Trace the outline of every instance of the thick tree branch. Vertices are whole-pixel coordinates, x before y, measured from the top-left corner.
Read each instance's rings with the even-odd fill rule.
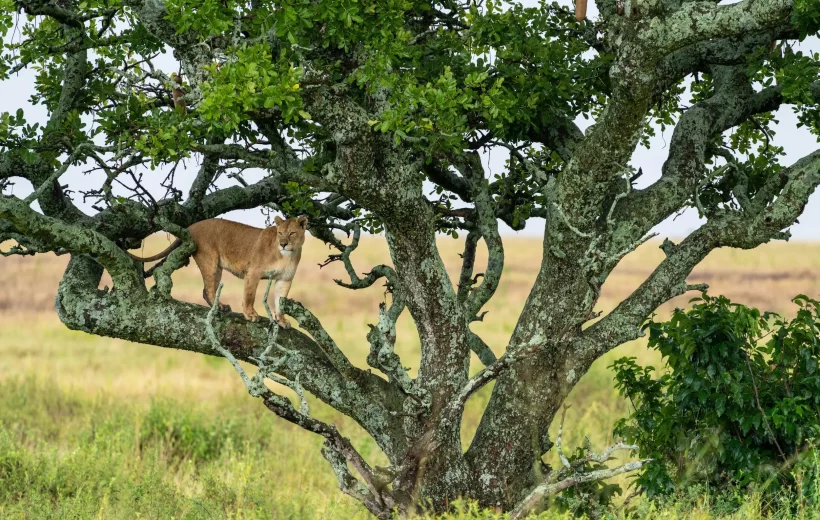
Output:
[[[689,45],[663,58],[659,63],[656,70],[658,80],[653,93],[653,99],[658,100],[665,92],[670,87],[687,76],[696,72],[708,72],[712,66],[719,65],[729,66],[746,64],[749,54],[753,53],[757,48],[770,45],[772,41],[796,36],[791,26],[785,25],[775,29],[752,33],[740,36],[704,41]]]
[[[186,205],[196,207],[200,205],[208,189],[218,173],[219,164],[219,160],[210,154],[205,154],[199,171],[190,189]]]
[[[639,33],[638,37],[645,44],[647,49],[660,55],[671,53],[688,45],[716,38],[727,38],[775,28],[788,23],[794,6],[794,0],[743,0],[745,1],[727,5],[716,5],[710,2],[695,2],[685,3],[676,11],[662,18],[660,23],[654,24],[646,31]]]
[[[83,49],[67,55],[62,69],[63,80],[58,103],[53,109],[37,146],[39,150],[37,163],[38,167],[23,169],[29,173],[27,177],[37,189],[38,202],[46,215],[70,222],[87,221],[87,217],[66,197],[56,179],[51,161],[59,156],[60,149],[63,144],[67,121],[71,114],[81,109],[80,103],[83,99],[82,91],[86,84],[87,50]],[[77,27],[70,23],[65,30],[67,39],[82,37],[85,33],[81,24]],[[54,182],[47,182],[54,177]]]
[[[0,196],[0,218],[9,222],[21,234],[31,238],[55,250],[63,248],[78,254],[90,254],[109,271],[117,289],[123,292],[145,293],[145,289],[142,280],[129,257],[113,242],[97,232],[83,227],[72,225],[36,212],[27,206],[25,202],[13,196]]]
[[[470,290],[464,302],[465,310],[470,319],[477,314],[487,301],[492,298],[502,275],[504,263],[504,249],[498,230],[498,223],[494,210],[494,204],[488,190],[480,157],[477,152],[469,152],[454,162],[470,185],[473,198],[476,206],[475,219],[476,230],[484,241],[488,250],[488,264],[480,285],[476,288]]]
[[[69,328],[103,336],[212,355],[210,343],[202,326],[208,311],[206,307],[163,298],[152,297],[145,293],[101,292],[97,290],[102,271],[94,261],[84,256],[72,256],[57,295],[56,310],[61,319]],[[277,343],[295,354],[282,361],[283,353],[278,350],[269,355],[268,361],[281,364],[277,371],[293,381],[298,375],[302,385],[316,397],[357,421],[369,433],[392,461],[396,461],[407,448],[400,422],[394,415],[402,410],[403,395],[382,378],[352,367],[347,378],[338,370],[325,353],[325,349],[304,334],[293,329],[279,331]],[[219,320],[215,327],[221,343],[239,360],[255,363],[267,349],[269,321],[249,322],[238,314],[232,313]]]
[[[820,182],[820,150],[801,159],[769,182],[776,185],[783,184],[783,189],[767,191],[768,197],[763,200],[754,200],[750,211],[723,210],[678,245],[664,244],[666,258],[646,281],[608,315],[590,327],[583,335],[598,343],[598,347],[588,354],[593,359],[615,346],[638,336],[641,323],[659,306],[670,299],[692,289],[704,290],[704,286],[688,286],[685,281],[693,269],[712,250],[719,247],[732,247],[750,249],[774,239],[789,238],[782,230],[793,224],[802,212],[809,198]]]
[[[424,166],[424,170],[430,181],[459,196],[465,202],[472,202],[472,195],[469,181],[461,177],[439,162],[434,160]]]
[[[389,491],[383,486],[376,486],[375,474],[369,465],[353,447],[349,440],[341,436],[335,427],[314,418],[310,417],[307,402],[297,376],[294,383],[280,378],[272,373],[284,360],[270,367],[260,363],[259,370],[255,376],[249,377],[232,353],[221,344],[214,326],[214,317],[218,307],[223,284],[219,284],[214,301],[206,318],[205,325],[207,335],[213,348],[229,361],[241,378],[252,396],[262,398],[267,408],[280,417],[306,430],[323,436],[326,440],[323,452],[338,476],[341,489],[366,505],[370,511],[379,518],[389,518],[395,503]],[[270,378],[295,389],[302,403],[297,412],[288,399],[273,392],[264,385],[264,378]],[[274,346],[279,327],[273,322],[269,309],[266,304],[271,325],[269,343]],[[347,469],[347,463],[351,464],[365,480],[366,491]],[[263,357],[265,361],[271,349],[267,348]],[[285,356],[291,353],[285,350]]]
[[[567,163],[570,161],[577,148],[583,141],[585,136],[583,132],[573,121],[568,119],[557,121],[555,125],[551,125],[531,129],[529,136],[533,141],[541,144],[549,150],[553,150],[558,153],[562,160]]]
[[[297,302],[292,300],[283,298],[281,304],[282,312],[296,319],[300,327],[307,331],[339,373],[347,378],[354,379],[358,376],[360,371],[353,366],[321,324],[317,318],[307,309]]]
[[[468,296],[479,275],[474,278],[473,275],[477,245],[481,237],[479,233],[474,230],[470,230],[466,236],[464,250],[461,255],[462,263],[457,289],[457,296],[460,303],[465,304]]]
[[[698,103],[687,111],[681,118],[673,134],[669,156],[664,164],[661,179],[645,189],[635,191],[621,204],[616,213],[619,218],[627,217],[624,222],[638,222],[639,227],[636,233],[644,233],[681,208],[692,195],[697,184],[705,172],[705,165],[709,144],[714,136],[743,122],[753,115],[777,110],[783,101],[781,86],[771,86],[755,94],[751,89],[745,70],[741,67],[716,67],[716,92],[714,96]],[[820,92],[820,81],[814,87]]]
[[[83,20],[73,11],[52,3],[48,3],[40,1],[27,2],[18,0],[16,3],[18,7],[23,9],[27,14],[35,16],[41,15],[50,17],[68,27],[77,28],[83,28]]]
[[[172,273],[188,264],[190,256],[196,251],[196,245],[187,229],[176,225],[163,219],[159,222],[162,226],[163,230],[173,235],[181,241],[181,245],[175,249],[159,264],[152,269],[156,282],[156,288],[159,292],[167,297],[171,297],[172,283],[171,277]]]

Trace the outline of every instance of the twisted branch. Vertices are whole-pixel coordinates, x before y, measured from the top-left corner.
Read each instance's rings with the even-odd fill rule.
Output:
[[[297,411],[288,399],[271,391],[264,383],[264,378],[271,376],[269,367],[261,367],[256,376],[249,377],[232,353],[221,344],[216,333],[213,320],[218,308],[223,283],[219,284],[213,303],[205,321],[206,331],[212,346],[229,361],[239,375],[251,395],[262,399],[266,407],[280,417],[308,431],[321,435],[325,440],[322,452],[337,476],[340,489],[360,501],[375,515],[381,519],[389,518],[396,503],[389,490],[379,483],[372,468],[353,447],[349,440],[341,435],[335,426],[310,417],[306,398],[297,377],[294,383],[275,376],[273,380],[287,385],[295,390],[300,399],[300,407]],[[364,479],[364,485],[351,474],[347,467],[348,462]],[[275,328],[270,333],[272,337],[279,330]],[[275,345],[275,339],[271,339],[270,345]]]
[[[532,489],[523,500],[517,504],[509,516],[509,520],[521,520],[527,517],[532,510],[546,498],[554,496],[571,487],[586,483],[606,480],[618,475],[638,470],[653,459],[646,459],[630,462],[616,467],[584,472],[577,471],[579,467],[583,467],[587,462],[606,463],[616,451],[635,451],[637,446],[618,443],[608,448],[599,455],[591,452],[587,446],[587,456],[571,461],[566,456],[563,452],[562,446],[565,414],[569,406],[564,406],[555,443],[563,468],[554,472],[541,484]]]

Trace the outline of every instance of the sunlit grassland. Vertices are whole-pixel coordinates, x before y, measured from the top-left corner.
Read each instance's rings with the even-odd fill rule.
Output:
[[[274,417],[248,395],[235,373],[224,359],[95,337],[65,329],[53,313],[54,295],[67,257],[0,258],[0,518],[134,518],[138,511],[143,518],[353,518],[363,510],[337,490],[335,478],[319,452],[321,440]],[[817,298],[820,291],[820,244],[771,244],[752,251],[716,250],[690,277],[690,283],[709,282],[713,294],[723,293],[736,301],[789,315],[794,309],[789,299],[801,292]],[[365,368],[367,324],[376,321],[378,304],[385,298],[383,286],[353,292],[336,286],[332,279],[345,277],[338,262],[319,269],[328,249],[310,238],[290,296],[308,306],[355,364]],[[578,446],[587,435],[595,448],[609,444],[612,424],[627,412],[627,404],[614,392],[608,366],[614,358],[630,354],[649,364],[659,361],[640,341],[622,346],[598,361],[573,390],[566,419],[565,446]],[[472,326],[497,353],[502,353],[536,276],[542,249],[537,239],[507,238],[505,273],[485,320]],[[648,243],[623,261],[603,289],[599,309],[606,312],[636,288],[664,256],[655,243]],[[312,413],[336,424],[372,462],[385,462],[375,446],[350,420],[312,399]],[[202,304],[202,282],[193,263],[174,275],[174,297]],[[363,272],[390,259],[382,238],[366,238],[352,257],[358,271]],[[399,322],[397,351],[415,375],[420,347],[407,314]],[[490,392],[489,387],[469,401],[463,428],[465,447],[472,436]],[[462,242],[442,238],[440,252],[452,277],[457,277]],[[226,273],[223,301],[240,310],[241,282]],[[147,256],[167,245],[167,237],[154,237],[143,250]],[[663,317],[675,306],[684,306],[693,293],[669,303],[659,313]],[[476,271],[480,272],[485,256],[480,252]],[[473,371],[481,368],[474,358]]]

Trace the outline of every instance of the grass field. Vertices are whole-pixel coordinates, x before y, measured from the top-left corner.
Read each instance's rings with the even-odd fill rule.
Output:
[[[85,518],[198,518],[271,519],[365,518],[364,510],[337,490],[335,478],[319,452],[320,439],[275,418],[248,394],[226,360],[86,335],[64,329],[53,312],[53,301],[66,257],[0,258],[0,519]],[[794,310],[789,300],[800,292],[816,298],[820,292],[820,244],[772,244],[753,251],[720,250],[713,253],[691,276],[690,283],[709,282],[713,294],[722,293],[736,301],[789,315]],[[353,292],[337,287],[332,281],[344,274],[339,264],[318,268],[328,251],[316,241],[309,240],[290,296],[309,307],[356,365],[365,366],[367,324],[375,322],[377,306],[384,296],[382,287]],[[612,387],[612,373],[606,368],[616,356],[635,355],[645,364],[658,361],[640,342],[625,345],[599,360],[573,391],[566,420],[566,446],[576,446],[587,434],[595,447],[609,443],[612,424],[628,410]],[[542,258],[539,240],[507,237],[505,274],[485,320],[473,327],[497,353],[502,352]],[[649,243],[625,259],[602,290],[600,310],[609,310],[639,284],[663,257],[657,243]],[[367,458],[379,462],[380,453],[350,420],[317,403],[312,403],[315,415],[338,424]],[[174,297],[202,304],[200,275],[192,264],[175,275]],[[382,238],[364,238],[353,262],[361,272],[389,258]],[[418,344],[407,316],[401,317],[397,350],[407,364],[417,366]],[[464,440],[468,443],[489,394],[487,388],[470,401],[464,422]],[[443,238],[440,252],[453,276],[459,267],[460,242]],[[650,514],[654,518],[704,518],[706,505]],[[239,309],[241,282],[227,275],[223,301]],[[154,237],[143,250],[149,255],[165,247],[167,237]],[[661,315],[688,300],[682,296],[661,309]],[[736,518],[755,516],[748,509]]]

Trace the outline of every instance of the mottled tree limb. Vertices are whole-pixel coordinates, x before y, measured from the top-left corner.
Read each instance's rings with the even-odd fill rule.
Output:
[[[211,154],[204,154],[203,160],[198,173],[190,189],[186,205],[196,207],[201,203],[208,189],[218,173],[219,164],[219,160]]]
[[[371,512],[379,518],[389,518],[395,503],[388,489],[375,483],[374,472],[369,465],[353,447],[349,440],[341,436],[335,427],[310,416],[304,394],[298,391],[302,404],[297,411],[288,399],[275,393],[265,386],[263,379],[272,375],[264,372],[265,366],[260,367],[260,377],[249,377],[232,353],[221,344],[214,326],[214,317],[219,306],[219,299],[224,284],[220,283],[213,303],[205,320],[205,329],[212,347],[231,363],[252,396],[262,398],[267,408],[280,417],[306,430],[323,436],[326,440],[323,453],[339,477],[339,484],[341,489],[366,505]],[[349,472],[346,467],[347,462],[351,464],[365,480],[366,490],[361,489],[361,485]],[[290,382],[275,378],[276,382],[282,382],[290,386]],[[296,375],[297,389],[302,388],[298,384],[299,376]]]
[[[694,268],[713,249],[726,246],[746,249],[750,249],[774,239],[788,238],[781,230],[791,225],[802,212],[809,197],[820,183],[820,150],[803,158],[780,174],[787,180],[782,190],[772,193],[768,199],[757,205],[755,211],[724,210],[690,235],[677,246],[665,248],[667,256],[644,283],[610,313],[585,331],[584,335],[594,339],[600,347],[588,355],[593,358],[621,343],[635,337],[638,327],[655,309],[670,299],[692,289],[704,289],[687,285],[685,280]],[[778,197],[772,202],[775,193]]]
[[[91,254],[110,273],[117,289],[123,292],[145,293],[144,285],[131,259],[113,242],[97,232],[66,223],[60,220],[42,215],[29,208],[25,202],[13,196],[0,196],[0,219],[7,221],[20,233],[38,240],[41,244],[54,250],[62,247],[78,254]]]
[[[488,250],[488,263],[480,285],[474,289],[470,289],[464,302],[465,310],[470,319],[478,313],[487,301],[491,299],[497,288],[503,271],[504,261],[504,253],[503,244],[498,231],[498,222],[493,207],[493,202],[488,191],[480,158],[477,152],[469,152],[455,162],[464,177],[470,182],[472,196],[475,203],[476,212],[475,217],[475,225]]]
[[[173,272],[183,267],[189,263],[189,258],[196,250],[196,246],[188,230],[163,219],[161,222],[163,230],[171,234],[181,241],[180,246],[175,249],[156,266],[152,270],[154,276],[156,281],[156,289],[162,294],[167,297],[171,297],[172,281],[171,276]]]
[[[635,224],[639,226],[633,233],[643,233],[661,222],[684,205],[690,197],[705,171],[705,164],[710,141],[716,135],[741,123],[753,115],[776,110],[783,102],[781,86],[769,87],[757,93],[753,92],[744,68],[723,66],[716,69],[716,91],[715,95],[693,106],[681,118],[673,134],[669,156],[664,164],[661,178],[646,189],[633,192],[618,210],[618,216],[626,225]],[[820,82],[816,82],[816,87],[820,92]],[[624,219],[627,214],[633,218]]]
[[[466,236],[464,249],[461,255],[462,263],[458,284],[457,296],[460,303],[465,304],[468,296],[475,281],[473,275],[477,245],[481,237],[479,232],[471,229]]]
[[[282,312],[296,319],[300,327],[307,331],[316,343],[323,351],[327,358],[340,373],[347,378],[354,379],[359,376],[360,371],[353,366],[331,337],[323,327],[315,315],[299,303],[290,299],[282,298],[281,305]]]
[[[727,5],[718,5],[701,2],[684,3],[678,10],[662,18],[661,22],[638,34],[639,40],[646,45],[647,49],[658,54],[668,54],[688,45],[715,38],[727,38],[775,28],[789,22],[794,4],[794,0],[743,0],[745,1]]]
[[[172,300],[152,298],[146,293],[99,292],[97,288],[102,273],[100,265],[87,257],[74,255],[71,259],[58,292],[56,310],[61,319],[69,328],[98,335],[212,355],[202,324],[207,314],[207,307]],[[331,363],[323,348],[307,336],[293,329],[280,330],[277,342],[299,355],[289,357],[277,370],[292,380],[298,373],[301,382],[313,395],[359,422],[392,460],[399,458],[406,448],[400,422],[392,414],[401,411],[404,397],[384,379],[352,367],[347,378]],[[266,320],[250,323],[240,315],[233,313],[223,317],[215,327],[221,342],[238,360],[253,362],[266,350],[269,324]],[[278,351],[271,354],[271,361],[277,362],[285,355]]]

